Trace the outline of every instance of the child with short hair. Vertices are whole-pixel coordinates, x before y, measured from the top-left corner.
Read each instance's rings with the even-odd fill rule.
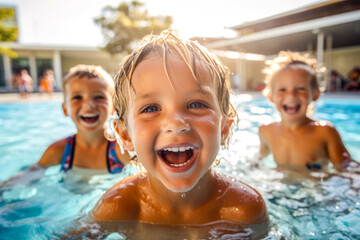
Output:
[[[115,141],[108,141],[104,135],[105,125],[114,112],[114,108],[112,102],[112,96],[114,92],[114,82],[111,76],[100,66],[88,65],[78,65],[70,69],[69,73],[64,77],[63,86],[64,101],[62,106],[65,116],[70,116],[77,129],[77,133],[73,135],[55,142],[49,146],[38,162],[39,166],[46,167],[61,164],[61,169],[66,172],[70,170],[81,172],[92,172],[89,175],[121,172],[124,166],[128,163],[130,158],[128,152],[121,152],[119,147]]]
[[[92,176],[107,173],[119,173],[130,160],[128,152],[121,151],[119,145],[114,141],[110,141],[105,138],[105,131],[108,121],[114,112],[114,108],[112,102],[112,95],[114,92],[114,83],[113,79],[101,66],[87,65],[77,65],[69,70],[62,83],[64,99],[62,106],[65,116],[70,116],[77,129],[77,133],[73,135],[57,141],[53,143],[47,148],[38,162],[27,169],[27,172],[32,172],[32,175],[21,173],[10,179],[2,183],[8,185],[27,182],[41,177],[45,168],[56,165],[61,164],[61,170],[66,172],[70,171],[75,178],[69,178],[78,181],[88,181]]]
[[[139,221],[157,224],[202,224],[219,220],[229,220],[247,223],[266,223],[268,219],[266,207],[263,199],[257,191],[244,183],[212,170],[211,167],[215,160],[220,146],[226,143],[235,114],[229,100],[229,71],[216,56],[195,42],[180,39],[170,30],[165,30],[159,36],[151,35],[144,38],[141,45],[125,58],[115,81],[116,89],[114,103],[119,119],[116,128],[122,143],[127,150],[136,152],[139,161],[146,171],[124,179],[107,191],[98,202],[93,211],[93,217],[99,221]]]
[[[317,100],[321,93],[317,76],[316,67],[316,60],[295,52],[286,52],[282,51],[276,58],[268,62],[268,67],[264,69],[267,74],[265,94],[271,102],[273,102],[279,112],[281,117],[281,121],[265,125],[259,126],[259,135],[261,144],[260,151],[262,156],[266,156],[272,153],[276,162],[280,166],[292,166],[305,167],[310,170],[318,170],[326,168],[330,159],[337,170],[346,170],[359,165],[351,157],[343,143],[339,134],[334,126],[329,122],[322,120],[314,120],[309,117],[309,107],[313,101]]]

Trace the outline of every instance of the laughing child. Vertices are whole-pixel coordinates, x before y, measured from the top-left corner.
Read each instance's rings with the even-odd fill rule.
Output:
[[[69,116],[76,126],[77,133],[73,135],[57,141],[51,144],[43,154],[38,163],[33,165],[28,168],[27,172],[31,172],[31,174],[20,173],[5,183],[8,184],[25,183],[41,177],[45,168],[56,165],[61,164],[61,170],[70,173],[78,180],[85,181],[96,175],[108,173],[116,173],[121,172],[124,166],[128,163],[130,158],[128,152],[121,152],[119,145],[114,141],[109,141],[104,137],[104,132],[107,121],[115,111],[112,102],[112,95],[114,92],[114,82],[111,76],[100,66],[86,65],[78,65],[70,69],[69,73],[64,77],[63,86],[64,101],[62,106],[65,116]]]
[[[79,172],[90,171],[94,174],[117,173],[121,171],[124,166],[129,160],[129,156],[127,152],[121,153],[119,146],[115,141],[109,141],[105,138],[104,133],[105,125],[111,116],[114,110],[111,97],[114,91],[114,82],[111,76],[100,66],[86,65],[78,65],[70,69],[69,73],[64,78],[63,85],[64,101],[62,106],[65,116],[69,116],[76,126],[77,132],[76,134],[55,142],[49,146],[37,164],[44,167],[61,164],[61,169],[66,172],[70,170]]]
[[[139,161],[147,171],[125,178],[106,192],[98,202],[93,211],[93,217],[99,221],[138,221],[157,224],[202,224],[222,220],[228,220],[246,223],[266,223],[268,219],[266,207],[262,197],[258,192],[249,186],[211,169],[221,145],[226,143],[235,114],[229,100],[229,72],[217,57],[195,42],[180,39],[167,29],[158,36],[151,35],[144,38],[142,44],[124,59],[121,69],[116,77],[114,103],[119,118],[116,130],[125,148],[129,151],[135,151]]]
[[[273,102],[279,112],[282,121],[260,126],[259,133],[261,145],[260,150],[262,156],[266,156],[272,153],[276,162],[280,166],[295,166],[302,167],[312,170],[318,170],[325,169],[330,160],[338,171],[349,170],[353,167],[358,166],[358,163],[351,159],[350,155],[343,143],[339,134],[333,125],[329,122],[322,120],[314,120],[309,117],[309,107],[313,101],[316,101],[320,95],[320,89],[316,71],[316,61],[298,53],[286,52],[280,52],[278,57],[269,62],[269,66],[264,70],[268,74],[266,81],[267,85],[266,89],[268,99]]]

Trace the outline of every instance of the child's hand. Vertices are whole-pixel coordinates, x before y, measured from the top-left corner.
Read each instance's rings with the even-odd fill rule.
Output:
[[[2,187],[8,188],[18,184],[28,184],[35,180],[37,180],[41,178],[43,176],[44,168],[37,164],[33,164],[35,165],[32,165],[27,169],[16,174],[16,175],[9,179],[5,181],[0,183],[0,187],[4,188]]]
[[[360,174],[360,163],[354,160],[349,158],[350,159],[347,159],[337,166],[335,166],[338,171],[343,172],[348,172]]]

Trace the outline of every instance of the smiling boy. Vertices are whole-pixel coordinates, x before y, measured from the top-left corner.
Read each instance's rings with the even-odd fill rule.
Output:
[[[343,143],[339,134],[334,126],[329,122],[322,120],[313,120],[308,116],[308,112],[311,102],[316,101],[320,95],[320,89],[315,69],[316,61],[312,59],[302,56],[298,53],[286,52],[280,52],[279,56],[270,62],[269,66],[266,70],[268,74],[267,83],[268,99],[273,102],[279,112],[281,117],[281,121],[265,125],[260,126],[259,131],[261,146],[260,152],[262,156],[266,156],[271,153],[279,166],[292,166],[305,167],[310,170],[316,170],[325,169],[330,159],[337,170],[346,170],[359,164],[351,159],[350,155]]]
[[[93,215],[97,221],[114,221],[129,220],[160,224],[202,224],[220,220],[230,220],[245,223],[266,223],[268,219],[265,203],[258,192],[246,184],[211,170],[211,166],[216,158],[220,145],[224,144],[229,134],[234,115],[229,99],[229,78],[228,71],[218,58],[196,43],[179,39],[170,31],[165,31],[159,36],[147,36],[138,48],[126,58],[116,79],[116,92],[114,96],[114,102],[120,121],[117,130],[123,144],[127,150],[136,152],[139,161],[147,171],[124,179],[105,193],[94,208]]]

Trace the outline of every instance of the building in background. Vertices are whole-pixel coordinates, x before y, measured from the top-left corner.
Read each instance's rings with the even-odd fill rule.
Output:
[[[10,92],[15,91],[12,87],[11,81],[14,74],[19,73],[22,69],[26,69],[34,81],[34,90],[37,91],[39,87],[39,80],[46,69],[53,69],[56,83],[55,90],[61,90],[61,83],[63,75],[72,67],[78,64],[87,64],[100,65],[114,76],[118,69],[122,57],[118,55],[111,55],[107,52],[96,47],[69,46],[39,45],[34,45],[24,44],[17,41],[17,38],[11,41],[3,41],[2,43],[0,37],[0,47],[3,49],[10,49],[15,54],[7,54],[3,52],[0,52],[0,92]],[[4,26],[11,27],[17,26],[16,15],[16,6],[0,6],[0,9],[13,9],[15,14],[8,19],[4,19],[0,24]]]
[[[306,52],[318,59],[318,65],[326,67],[326,76],[330,76],[331,70],[335,70],[346,77],[353,67],[360,66],[360,1],[351,0],[347,1],[332,0],[319,3],[309,6],[266,18],[232,27],[231,29],[237,33],[237,37],[229,39],[206,39],[198,38],[197,40],[219,55],[229,67],[233,74],[233,86],[243,91],[261,90],[264,78],[262,70],[264,68],[266,59],[272,59],[280,51],[285,50],[296,51],[304,53]]]
[[[31,77],[33,78],[35,91],[38,90],[39,80],[43,72],[47,69],[53,69],[56,83],[55,90],[61,90],[61,83],[63,75],[72,67],[78,64],[87,64],[100,65],[114,76],[119,68],[119,64],[121,60],[121,56],[113,56],[106,52],[96,47],[83,47],[55,46],[33,45],[27,45],[16,43],[5,43],[19,56],[16,58],[11,58],[7,55],[2,55],[0,59],[0,73],[5,80],[5,83],[0,87],[0,91],[5,92],[12,91],[11,82],[12,76],[22,69],[27,69]]]
[[[282,50],[306,52],[317,58],[320,65],[326,67],[328,76],[333,69],[345,77],[352,68],[360,65],[360,1],[352,0],[345,1],[332,0],[322,2],[309,6],[240,25],[230,28],[237,33],[237,37],[231,38],[194,38],[221,57],[224,62],[230,69],[232,73],[232,86],[237,92],[261,90],[263,87],[264,75],[262,71],[265,65],[265,61],[272,58]],[[61,78],[67,72],[69,68],[77,64],[92,64],[101,65],[108,71],[114,75],[118,69],[122,56],[114,56],[96,47],[40,45],[28,45],[18,42],[0,42],[0,46],[7,46],[17,54],[17,58],[12,58],[5,54],[0,55],[0,92],[12,92],[11,81],[13,74],[22,69],[27,69],[34,81],[35,90],[36,92],[42,72],[49,68],[54,70],[57,91],[61,89]],[[8,21],[8,24],[16,24],[16,18]]]

